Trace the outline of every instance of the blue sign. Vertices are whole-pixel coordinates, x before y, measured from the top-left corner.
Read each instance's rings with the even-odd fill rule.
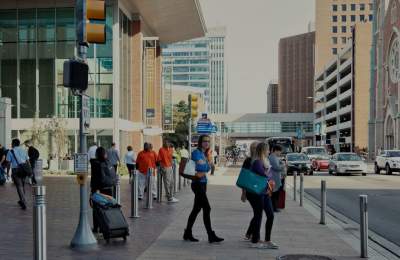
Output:
[[[212,133],[217,133],[218,129],[216,125],[213,125],[212,128]]]
[[[213,132],[213,125],[209,119],[200,119],[197,123],[197,133],[202,134],[209,134]]]

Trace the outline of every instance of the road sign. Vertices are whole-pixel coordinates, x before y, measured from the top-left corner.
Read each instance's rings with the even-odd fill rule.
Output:
[[[84,174],[88,173],[88,155],[85,153],[76,153],[74,157],[74,172],[78,174]]]
[[[90,132],[90,115],[89,96],[85,95],[82,95],[83,109],[82,107],[83,125],[83,130],[84,134],[89,134]]]
[[[197,133],[202,134],[208,134],[212,133],[213,129],[213,125],[211,121],[208,119],[200,119],[197,123]]]

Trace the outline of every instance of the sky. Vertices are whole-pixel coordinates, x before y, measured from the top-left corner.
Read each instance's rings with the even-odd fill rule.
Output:
[[[220,26],[226,26],[227,32],[225,47],[226,51],[226,63],[228,74],[228,92],[229,98],[228,113],[265,113],[267,108],[266,101],[266,87],[271,79],[278,79],[278,44],[280,38],[308,32],[308,23],[315,21],[314,0],[200,0],[203,13],[207,27]]]

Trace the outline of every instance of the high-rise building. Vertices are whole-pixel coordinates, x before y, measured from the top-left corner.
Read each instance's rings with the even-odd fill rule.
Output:
[[[314,81],[314,52],[315,32],[311,32],[281,39],[279,43],[279,77],[278,79],[279,113],[311,113],[313,110],[313,104],[312,100]]]
[[[276,80],[275,81],[271,81],[267,87],[267,113],[278,113],[279,109],[278,98],[278,84]]]
[[[226,29],[223,27],[216,27],[214,28],[210,28],[207,33],[207,37],[209,41],[210,59],[210,101],[209,112],[213,114],[223,114],[228,112],[227,91],[227,71],[225,61],[225,39]]]
[[[352,40],[329,61],[325,65],[320,73],[316,75],[315,90],[314,98],[315,102],[314,112],[315,114],[314,126],[316,137],[316,144],[321,145],[332,145],[336,151],[348,152],[368,148],[368,126],[370,75],[370,49],[372,36],[371,22],[365,23],[364,22],[355,24],[352,31]]]
[[[129,144],[133,145],[135,150],[141,149],[144,141],[152,142],[156,148],[161,145],[162,130],[161,125],[162,104],[161,91],[161,67],[160,44],[172,43],[205,36],[205,26],[198,0],[176,0],[173,4],[168,1],[115,0],[106,2],[106,44],[90,44],[88,51],[89,85],[90,131],[87,138],[89,144],[96,140],[100,146],[109,147],[113,141],[123,150]],[[0,7],[0,84],[1,96],[11,98],[12,106],[12,137],[18,137],[22,140],[32,139],[33,135],[41,140],[39,149],[42,155],[71,155],[78,150],[79,103],[77,97],[72,95],[71,91],[63,86],[63,64],[65,60],[72,58],[77,54],[76,37],[75,0],[55,1],[2,0]],[[57,126],[57,131],[62,132],[63,138],[58,138],[50,128],[45,127],[52,123]],[[176,24],[186,25],[177,30]],[[3,142],[4,147],[10,145]],[[62,147],[56,143],[61,142]]]
[[[354,24],[358,22],[372,21],[373,15],[372,0],[315,0],[316,12],[315,18],[316,30],[315,53],[315,73],[318,74],[330,59],[346,46],[351,37],[351,29]]]
[[[225,27],[209,28],[206,37],[193,39],[187,41],[164,45],[162,46],[163,66],[163,78],[164,86],[173,85],[179,85],[183,86],[196,87],[204,89],[204,100],[206,103],[206,111],[201,112],[218,113],[227,113],[227,100],[226,80],[227,82],[225,63]]]

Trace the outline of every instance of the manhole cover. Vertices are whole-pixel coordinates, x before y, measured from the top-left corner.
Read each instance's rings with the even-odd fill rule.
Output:
[[[277,257],[277,260],[334,260],[334,258],[324,256],[314,255],[296,254],[292,254],[290,255],[286,255]]]

